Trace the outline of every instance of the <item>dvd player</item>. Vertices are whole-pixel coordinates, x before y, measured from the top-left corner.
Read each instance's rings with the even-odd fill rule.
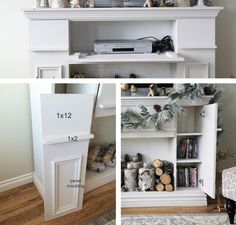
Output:
[[[148,40],[96,40],[94,43],[94,52],[98,54],[138,54],[151,53],[152,51],[152,41]]]

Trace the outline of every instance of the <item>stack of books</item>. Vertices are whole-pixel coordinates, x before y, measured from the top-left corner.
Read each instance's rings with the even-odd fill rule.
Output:
[[[197,187],[197,168],[195,167],[188,166],[184,166],[182,167],[178,167],[177,172],[177,186],[180,187]]]
[[[198,140],[195,138],[184,138],[180,140],[177,151],[177,155],[178,159],[187,159],[198,158],[198,151],[199,153],[198,146]]]

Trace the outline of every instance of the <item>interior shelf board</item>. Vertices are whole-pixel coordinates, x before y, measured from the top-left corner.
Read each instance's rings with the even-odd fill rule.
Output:
[[[200,159],[177,159],[177,164],[193,163],[202,163],[202,160]]]
[[[203,134],[199,132],[191,132],[193,133],[189,132],[191,133],[177,133],[177,136],[181,137],[184,136],[200,136]]]
[[[146,63],[150,62],[171,63],[184,62],[184,58],[180,56],[173,52],[165,52],[167,53],[159,54],[155,53],[147,54],[103,54],[85,55],[76,53],[73,55],[69,56],[68,64],[92,64],[111,63],[125,63],[134,62],[132,63],[138,62],[136,63],[142,62]]]

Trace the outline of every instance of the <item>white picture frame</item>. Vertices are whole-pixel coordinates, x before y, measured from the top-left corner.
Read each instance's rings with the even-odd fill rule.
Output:
[[[57,65],[59,66],[37,66],[36,69],[36,78],[41,79],[46,78],[53,79],[62,78],[62,70],[63,66],[61,65]]]

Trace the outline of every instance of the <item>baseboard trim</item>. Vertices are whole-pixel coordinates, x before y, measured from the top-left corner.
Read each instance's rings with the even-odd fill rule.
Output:
[[[42,198],[44,199],[44,196],[43,185],[40,181],[38,177],[34,174],[33,178],[34,182],[34,184],[36,187]]]
[[[0,182],[0,192],[6,191],[23,185],[33,182],[33,173],[30,173],[16,177],[3,181]]]

